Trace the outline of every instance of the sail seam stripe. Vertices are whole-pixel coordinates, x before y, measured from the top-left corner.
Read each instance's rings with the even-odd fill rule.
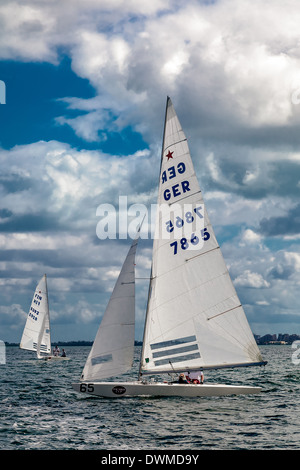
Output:
[[[187,194],[187,195],[173,202],[168,204],[170,208],[173,204],[176,204],[181,201],[185,199],[193,196],[199,193],[201,193],[201,190],[197,191],[196,192],[191,194]]]
[[[221,315],[223,315],[240,307],[242,307],[242,304],[240,304],[236,306],[223,312],[217,314],[211,317],[207,318],[207,321],[217,317]]]
[[[213,251],[218,250],[216,249],[220,249],[220,246],[216,246],[218,247],[212,248],[212,249],[202,253],[200,253],[190,258],[188,258],[184,261],[188,262],[200,256],[205,255],[212,252]]]
[[[164,148],[164,152],[169,148],[173,146],[174,145],[178,144],[182,142],[187,141],[187,138],[183,139],[171,144]]]

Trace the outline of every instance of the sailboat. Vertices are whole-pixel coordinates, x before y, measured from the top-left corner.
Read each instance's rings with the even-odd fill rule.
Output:
[[[196,374],[202,370],[265,365],[228,272],[211,224],[209,220],[191,158],[186,138],[169,96],[166,106],[156,221],[156,231],[153,242],[153,254],[143,341],[138,378],[134,381],[119,381],[119,376],[132,368],[134,343],[135,257],[138,236],[132,243],[113,291],[79,382],[71,384],[76,391],[104,397],[153,396],[167,396],[196,397],[260,393],[261,387],[253,386],[199,383],[179,383],[177,379],[167,381],[161,378],[165,374]],[[149,381],[147,376],[153,376]]]
[[[21,339],[20,348],[28,350],[35,351],[37,355],[37,359],[50,360],[50,359],[59,360],[65,360],[70,359],[65,357],[51,355],[50,323],[49,305],[48,298],[47,279],[46,274],[39,281],[35,290]]]

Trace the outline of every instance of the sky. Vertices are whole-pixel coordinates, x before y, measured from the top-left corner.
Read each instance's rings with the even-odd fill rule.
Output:
[[[36,284],[47,273],[52,341],[93,340],[131,240],[117,233],[115,239],[100,239],[98,230],[102,205],[109,204],[120,214],[120,196],[129,208],[138,203],[149,209],[156,200],[166,97],[170,96],[189,142],[190,150],[209,215],[233,281],[253,332],[257,334],[300,333],[300,48],[299,35],[300,13],[298,0],[197,0],[154,0],[150,2],[114,0],[2,0],[0,6],[0,294],[0,340],[19,343]],[[151,262],[150,217],[149,229],[139,244],[136,263],[136,340],[142,339]]]

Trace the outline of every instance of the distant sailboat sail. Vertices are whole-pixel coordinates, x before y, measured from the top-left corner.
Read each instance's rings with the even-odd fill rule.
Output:
[[[51,352],[50,325],[49,307],[48,300],[48,295],[46,275],[44,275],[39,282],[35,290],[29,311],[20,344],[20,348],[29,350],[36,351],[38,358],[43,357],[41,353],[48,354]]]
[[[115,377],[127,371],[132,367],[134,348],[135,320],[135,258],[137,243],[137,238],[132,243],[116,283],[106,310],[103,317],[94,342],[83,371],[81,379],[87,381],[98,380],[113,376]]]
[[[225,264],[222,254],[207,214],[190,155],[187,141],[170,99],[167,104],[161,166],[161,174],[158,197],[159,206],[168,204],[170,211],[159,211],[156,226],[170,233],[169,239],[158,236],[154,239],[152,275],[146,321],[141,368],[143,374],[202,369],[252,365],[262,363],[262,358]],[[198,218],[204,223],[200,233],[193,233],[190,229],[190,238],[185,232],[181,239],[172,238],[172,229],[178,225],[178,217],[170,218],[170,212],[174,204],[177,212],[181,214],[179,223],[187,225]]]

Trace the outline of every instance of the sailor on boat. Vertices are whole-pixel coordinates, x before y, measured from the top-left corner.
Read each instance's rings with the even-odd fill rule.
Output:
[[[184,374],[185,373],[180,373],[178,381],[178,383],[185,384],[189,383],[186,378]]]
[[[202,370],[194,374],[191,374],[190,379],[191,382],[189,383],[198,384],[203,384],[204,382],[204,375]]]
[[[190,376],[190,374],[186,375],[186,377],[184,373],[180,373],[178,380],[178,383],[185,384],[203,384],[204,380],[204,376],[203,371],[200,371],[197,376]]]

